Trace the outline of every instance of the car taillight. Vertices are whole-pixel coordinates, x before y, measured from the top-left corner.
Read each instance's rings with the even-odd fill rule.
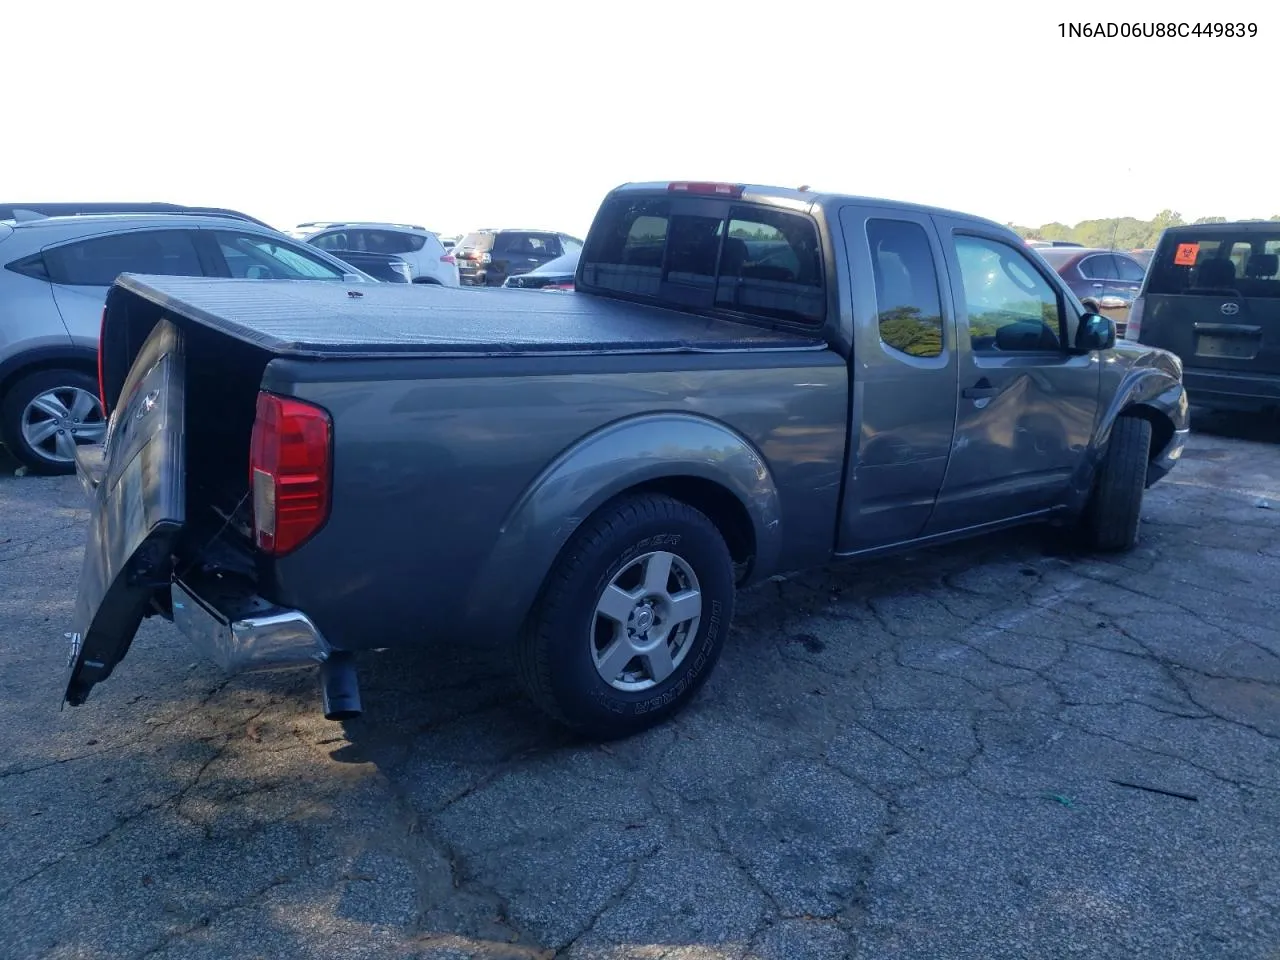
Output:
[[[100,327],[97,356],[98,395],[104,418],[108,413],[105,392],[103,349],[104,351],[106,308],[104,308],[100,322]]]
[[[707,182],[670,182],[667,191],[700,195],[727,196],[740,199],[744,191],[743,186],[735,184]]]
[[[1126,328],[1124,334],[1125,339],[1131,341],[1139,341],[1141,332],[1141,325],[1144,303],[1143,298],[1137,297],[1132,301],[1126,321]]]
[[[327,520],[330,503],[332,426],[328,412],[312,404],[262,391],[258,395],[256,415],[251,438],[250,465],[254,536],[257,547],[270,555],[281,556],[294,550],[316,532]]]
[[[456,260],[455,256],[451,253],[445,253],[439,258],[441,262],[449,264],[455,264]]]

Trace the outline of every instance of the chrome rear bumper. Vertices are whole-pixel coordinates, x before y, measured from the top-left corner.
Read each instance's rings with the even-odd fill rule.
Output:
[[[207,577],[195,586],[176,580],[170,585],[174,625],[192,641],[201,654],[216,662],[228,675],[319,664],[328,659],[332,651],[328,643],[308,617],[299,611],[278,607],[217,577]]]

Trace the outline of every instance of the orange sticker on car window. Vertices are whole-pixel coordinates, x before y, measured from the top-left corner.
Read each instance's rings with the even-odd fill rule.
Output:
[[[1198,242],[1194,243],[1182,243],[1177,246],[1174,261],[1176,265],[1189,266],[1194,266],[1196,262],[1199,247]]]

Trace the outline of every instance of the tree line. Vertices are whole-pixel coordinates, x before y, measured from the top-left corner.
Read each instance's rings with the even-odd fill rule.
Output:
[[[1024,227],[1012,223],[1006,224],[1025,239],[1072,241],[1088,247],[1114,247],[1118,249],[1152,249],[1162,232],[1167,227],[1179,226],[1189,223],[1177,212],[1166,208],[1149,221],[1129,217],[1101,220],[1086,220],[1072,226],[1059,222],[1048,223],[1037,227]],[[1195,224],[1228,222],[1226,217],[1202,217],[1188,222]],[[1280,221],[1280,213],[1269,217],[1269,221]]]

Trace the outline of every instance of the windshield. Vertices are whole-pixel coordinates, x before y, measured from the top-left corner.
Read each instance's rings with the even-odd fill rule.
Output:
[[[486,251],[491,249],[494,239],[494,234],[487,232],[474,232],[466,235],[456,244],[456,248],[463,250],[473,250]]]

